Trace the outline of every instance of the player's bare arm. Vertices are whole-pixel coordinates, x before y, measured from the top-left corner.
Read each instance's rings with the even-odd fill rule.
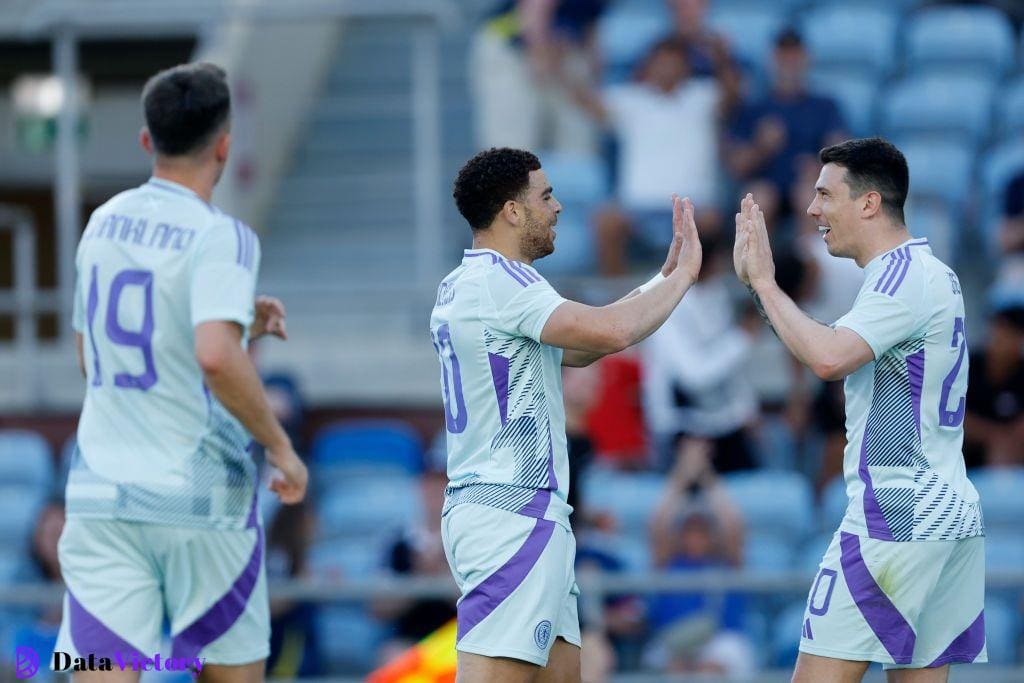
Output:
[[[286,321],[286,310],[282,301],[274,297],[266,296],[258,296],[255,301],[255,308],[254,319],[249,329],[249,339],[254,340],[269,334],[277,337],[283,340],[287,340]]]
[[[592,354],[595,358],[620,351],[643,340],[661,326],[696,279],[702,260],[702,251],[693,215],[693,205],[688,201],[673,197],[674,238],[669,250],[669,256],[661,274],[663,278],[644,291],[638,291],[621,300],[603,307],[594,307],[570,301],[559,306],[549,318],[544,327],[541,338],[544,343],[587,355],[571,354],[570,361],[587,360]]]
[[[195,329],[195,355],[211,391],[230,413],[235,416],[260,444],[265,445],[268,461],[283,475],[272,479],[270,487],[284,503],[298,503],[304,498],[308,477],[307,469],[295,452],[287,435],[273,414],[265,396],[258,373],[241,345],[242,329],[237,323],[222,321],[209,321],[198,324]]]
[[[788,349],[818,377],[827,381],[842,379],[874,359],[871,348],[858,334],[844,327],[833,328],[816,321],[803,312],[775,282],[775,267],[763,214],[751,196],[747,195],[741,204],[741,210],[736,219],[736,242],[734,252],[734,263],[738,277],[749,289],[759,310]]]

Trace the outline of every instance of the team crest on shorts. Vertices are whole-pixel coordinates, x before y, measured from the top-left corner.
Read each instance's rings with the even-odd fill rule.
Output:
[[[537,624],[534,633],[535,644],[541,649],[546,649],[550,640],[552,625],[550,621],[546,620],[543,620]]]

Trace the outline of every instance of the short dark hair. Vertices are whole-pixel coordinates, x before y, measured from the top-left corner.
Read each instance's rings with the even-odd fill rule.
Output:
[[[853,196],[860,196],[869,191],[877,191],[881,196],[883,209],[891,218],[905,224],[904,208],[909,186],[909,171],[905,157],[893,144],[879,137],[848,140],[822,149],[818,155],[822,164],[833,163],[847,169],[846,180]]]
[[[474,231],[488,228],[507,201],[521,198],[529,185],[529,172],[541,169],[540,160],[531,152],[508,148],[492,148],[479,153],[467,162],[459,172],[454,184],[453,194],[458,210]]]
[[[176,66],[158,73],[149,79],[143,89],[142,100],[147,127],[157,153],[174,156],[191,154],[205,147],[213,136],[226,122],[230,113],[230,95],[225,71],[212,63],[196,63]]]
[[[776,35],[774,44],[776,48],[804,47],[804,42],[801,34],[795,27],[786,27]]]

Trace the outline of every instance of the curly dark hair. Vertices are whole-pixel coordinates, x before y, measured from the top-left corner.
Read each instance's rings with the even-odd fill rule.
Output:
[[[521,198],[529,184],[529,172],[541,169],[540,160],[531,152],[508,148],[492,148],[479,153],[467,162],[459,172],[454,184],[453,194],[458,210],[474,231],[488,228],[506,201]]]
[[[818,155],[822,164],[833,163],[846,169],[846,181],[852,196],[858,197],[871,190],[878,191],[882,199],[882,209],[893,219],[905,224],[904,208],[909,186],[909,173],[907,161],[898,148],[883,138],[872,137],[848,140],[822,149]]]

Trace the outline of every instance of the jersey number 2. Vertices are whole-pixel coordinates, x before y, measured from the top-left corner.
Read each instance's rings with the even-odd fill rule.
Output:
[[[466,429],[468,418],[462,386],[460,365],[455,353],[450,334],[448,322],[439,326],[433,336],[433,344],[438,354],[441,364],[446,425],[447,431],[454,434],[462,433]]]
[[[964,317],[955,317],[951,348],[959,348],[958,357],[952,368],[943,381],[939,407],[939,424],[943,427],[958,427],[963,423],[965,416],[965,397],[961,396],[953,410],[948,410],[951,390],[960,373],[966,353],[967,344]]]
[[[145,369],[141,375],[133,375],[126,372],[115,373],[113,380],[116,387],[147,390],[158,381],[152,349],[152,339],[154,327],[153,302],[153,272],[145,270],[127,269],[119,272],[111,282],[107,303],[104,329],[110,341],[117,345],[139,349],[143,357]],[[144,305],[141,328],[137,331],[126,330],[120,324],[118,314],[121,297],[126,287],[141,287]],[[87,303],[88,333],[93,352],[94,368],[93,386],[100,386],[102,382],[98,352],[94,334],[94,322],[98,307],[98,275],[97,266],[93,264]]]

